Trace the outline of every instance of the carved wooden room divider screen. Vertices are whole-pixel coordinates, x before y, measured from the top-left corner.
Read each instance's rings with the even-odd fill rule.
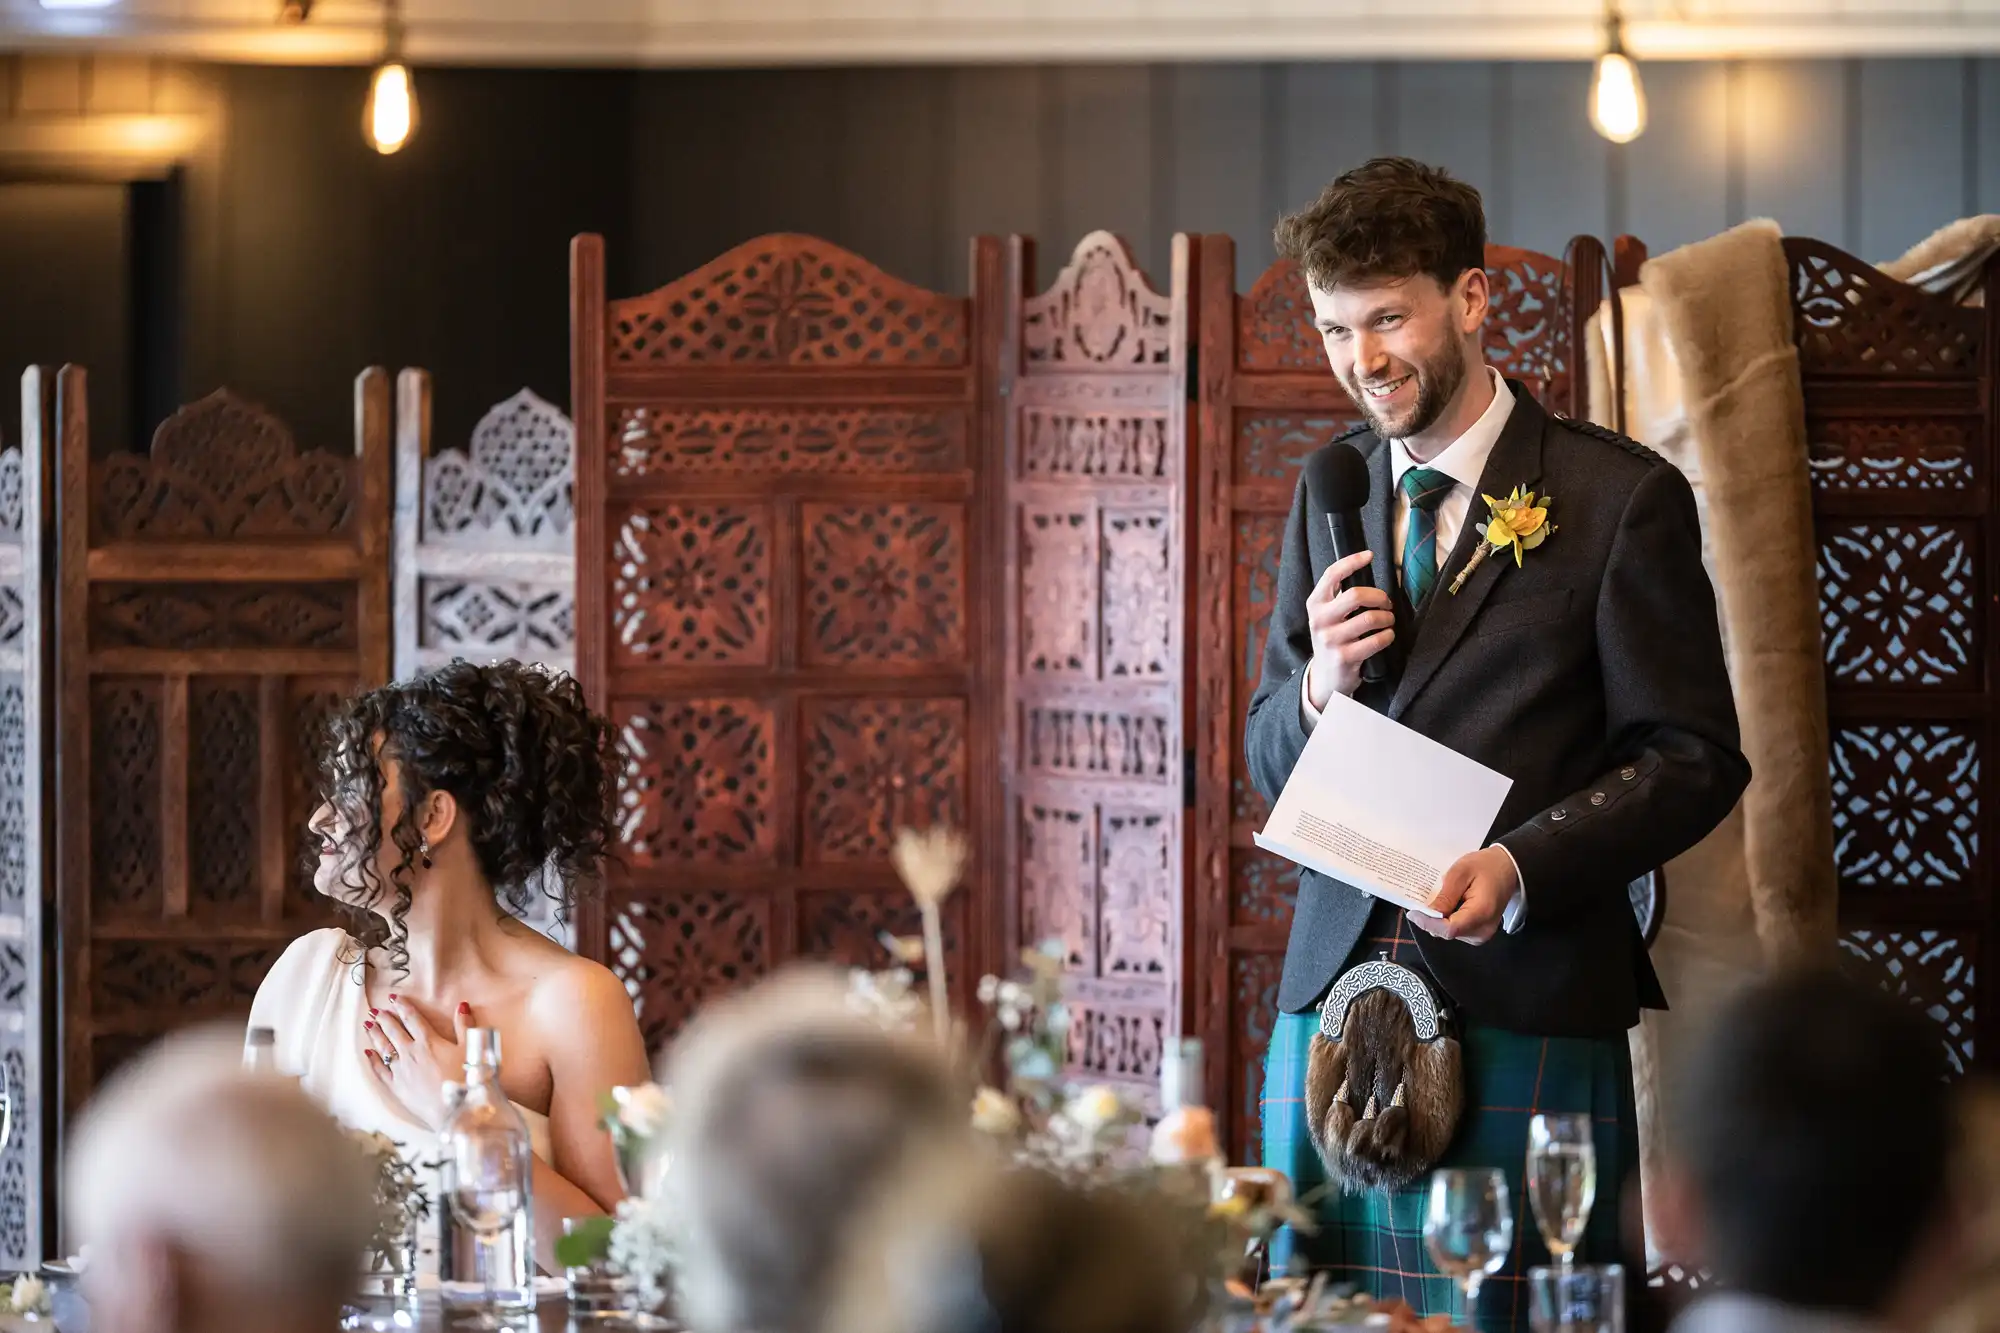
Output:
[[[356,380],[357,442],[345,455],[300,448],[277,417],[223,390],[179,411],[156,430],[150,452],[91,457],[83,370],[69,366],[58,373],[60,722],[58,881],[64,965],[63,1104],[72,1114],[107,1071],[158,1034],[193,1021],[245,1011],[261,978],[291,938],[326,921],[306,868],[317,734],[327,712],[358,685],[380,683],[389,668],[389,380],[379,368]]]
[[[1208,1061],[1209,1100],[1227,1124],[1232,1160],[1256,1160],[1261,1079],[1296,880],[1296,866],[1254,847],[1250,836],[1268,818],[1268,805],[1250,785],[1243,755],[1243,716],[1257,684],[1284,526],[1303,458],[1362,419],[1329,370],[1302,277],[1289,261],[1272,265],[1244,295],[1234,291],[1234,243],[1224,235],[1201,237],[1197,318],[1199,332],[1198,633],[1200,733],[1192,740],[1201,764],[1195,815],[1197,858],[1192,872],[1198,1028],[1213,1056]],[[1594,238],[1578,237],[1565,261],[1513,247],[1487,247],[1494,305],[1486,342],[1487,359],[1553,409],[1581,418],[1587,390],[1570,350],[1602,296],[1603,249]]]
[[[23,375],[21,442],[0,452],[0,1051],[11,1091],[11,1134],[0,1163],[0,1266],[32,1272],[46,1256],[46,1210],[57,1162],[44,1146],[50,1143],[51,1067],[45,1057],[46,989],[54,975],[44,909],[48,894],[53,772],[51,671],[54,646],[49,558],[53,553],[53,445],[56,404],[49,373],[36,369]]]
[[[1190,455],[1187,411],[1193,252],[1189,236],[1174,237],[1169,292],[1153,291],[1121,239],[1101,231],[1085,237],[1048,290],[1035,295],[1034,242],[1017,236],[1010,241],[1000,393],[1006,405],[1006,737],[1001,751],[1008,784],[1005,879],[1009,940],[1026,945],[1057,938],[1064,946],[1072,1017],[1069,1063],[1080,1076],[1123,1084],[1152,1102],[1157,1096],[1163,1047],[1182,1033],[1186,838],[1191,641],[1186,631]]]
[[[573,428],[562,411],[525,388],[491,409],[477,423],[467,448],[433,449],[430,375],[407,368],[398,376],[394,525],[394,675],[399,680],[460,657],[479,663],[510,657],[574,673],[575,600]],[[523,920],[566,945],[573,944],[574,922],[560,919],[553,896],[532,892]]]
[[[425,371],[406,368],[397,380],[395,548],[395,677],[400,679],[459,657],[478,662],[510,657],[574,671],[575,559],[573,549],[573,428],[561,410],[525,389],[489,410],[479,421],[466,448],[434,448],[431,432],[431,379]]]
[[[620,852],[601,909],[580,913],[579,947],[611,963],[634,995],[649,1044],[656,1047],[703,1001],[796,956],[867,965],[885,962],[877,932],[912,933],[916,914],[887,860],[896,828],[948,822],[970,829],[976,859],[945,913],[946,944],[962,1004],[991,950],[998,820],[999,646],[996,557],[991,503],[998,488],[991,367],[996,362],[1002,256],[996,239],[973,241],[971,300],[920,290],[819,239],[780,234],[752,241],[649,295],[606,301],[602,239],[583,235],[573,245],[573,399],[577,436],[578,663],[589,698],[610,716],[622,746]]]
[[[1807,422],[1828,689],[1836,866],[1839,874],[1841,947],[1850,966],[1913,1000],[1935,1023],[1954,1072],[1995,1064],[1994,1001],[1980,981],[1993,976],[1993,757],[1999,736],[1993,661],[1996,573],[1994,462],[2000,438],[2000,262],[1986,267],[1983,308],[1968,308],[1889,279],[1869,264],[1817,240],[1785,238]]]

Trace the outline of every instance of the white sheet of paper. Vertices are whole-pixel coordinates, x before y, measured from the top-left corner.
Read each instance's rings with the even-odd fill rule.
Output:
[[[1432,916],[1442,915],[1431,907],[1445,871],[1458,857],[1482,847],[1513,780],[1345,696],[1335,694],[1322,713],[1263,830],[1253,835],[1256,845],[1378,897]]]

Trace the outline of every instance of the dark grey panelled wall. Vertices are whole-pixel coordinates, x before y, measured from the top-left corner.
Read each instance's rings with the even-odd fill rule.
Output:
[[[1447,164],[1486,191],[1495,239],[1552,251],[1574,232],[1633,230],[1662,251],[1761,213],[1879,260],[1895,255],[1941,222],[2000,203],[2000,61],[1955,60],[1645,65],[1653,124],[1636,144],[1617,150],[1595,137],[1584,118],[1587,65],[1462,63],[1007,67],[672,72],[419,70],[424,123],[408,150],[384,160],[363,146],[358,125],[365,70],[216,68],[195,71],[221,123],[183,182],[185,274],[177,289],[182,397],[225,383],[266,400],[313,442],[344,441],[351,432],[348,381],[361,365],[425,365],[436,374],[439,437],[464,439],[481,410],[524,384],[559,403],[568,399],[566,248],[577,230],[607,233],[613,292],[637,292],[670,280],[746,237],[780,228],[822,234],[925,286],[962,290],[968,236],[1020,230],[1042,239],[1044,275],[1082,232],[1102,226],[1124,232],[1158,275],[1174,230],[1223,230],[1239,238],[1242,282],[1266,265],[1270,221],[1340,170],[1378,152],[1403,152]]]
[[[1378,152],[1401,152],[1446,164],[1483,189],[1495,239],[1552,251],[1574,232],[1635,231],[1658,252],[1762,214],[1880,260],[1894,256],[1943,221],[2000,204],[2000,61],[1946,60],[1654,65],[1643,67],[1652,125],[1639,141],[1620,150],[1594,136],[1583,113],[1590,68],[1583,64],[1397,63],[702,73],[646,77],[637,85],[634,121],[636,278],[660,282],[735,238],[780,225],[844,240],[920,283],[955,287],[963,282],[962,238],[978,230],[1035,232],[1049,253],[1096,225],[1124,231],[1156,269],[1173,230],[1223,230],[1238,237],[1244,281],[1269,261],[1269,222],[1341,169]]]

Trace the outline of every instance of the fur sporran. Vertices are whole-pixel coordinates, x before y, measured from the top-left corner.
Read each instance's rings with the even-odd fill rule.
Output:
[[[1338,978],[1321,1007],[1321,1030],[1311,1040],[1306,1081],[1306,1106],[1310,1136],[1332,1179],[1348,1192],[1401,1189],[1417,1180],[1445,1153],[1455,1133],[1463,1107],[1462,1053],[1447,1012],[1424,977],[1400,965],[1379,961],[1358,965]]]

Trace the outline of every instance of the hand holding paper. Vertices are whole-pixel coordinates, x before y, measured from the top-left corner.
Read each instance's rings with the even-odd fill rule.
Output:
[[[1263,829],[1252,836],[1258,846],[1407,909],[1435,917],[1443,915],[1433,907],[1445,869],[1464,854],[1481,849],[1513,781],[1343,695],[1332,696]]]

